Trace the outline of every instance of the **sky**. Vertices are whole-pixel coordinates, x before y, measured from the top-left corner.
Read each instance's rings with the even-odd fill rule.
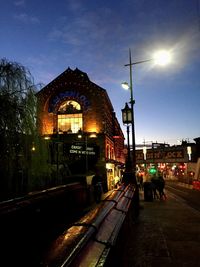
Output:
[[[171,63],[164,67],[155,65],[152,61],[134,65],[132,70],[133,86],[135,129],[135,139],[137,144],[156,142],[167,143],[171,145],[177,145],[179,141],[184,140],[194,143],[193,139],[200,136],[200,4],[200,0],[61,0],[56,1],[52,0],[2,0],[0,12],[0,58],[19,63],[29,69],[36,84],[41,83],[46,85],[63,72],[69,67],[73,69],[77,68],[88,74],[90,80],[106,90],[111,101],[117,118],[126,138],[126,127],[122,122],[121,110],[130,99],[130,91],[126,91],[120,86],[123,81],[129,82],[130,78],[129,67],[123,66],[129,62],[129,50],[130,48],[133,62],[150,59],[155,51],[165,49],[171,52],[172,59]]]

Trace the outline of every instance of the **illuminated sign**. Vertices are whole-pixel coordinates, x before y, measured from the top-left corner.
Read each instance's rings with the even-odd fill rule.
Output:
[[[89,146],[89,148],[87,145],[87,147],[84,145],[71,145],[70,150],[69,148],[69,153],[72,154],[87,155],[96,155],[96,153],[94,147]]]
[[[148,149],[146,154],[145,156],[142,150],[136,150],[136,160],[138,161],[142,161],[147,160],[152,161],[154,160],[158,162],[161,161],[175,161],[179,160],[183,161],[185,158],[185,154],[184,149],[177,149],[165,148],[165,150],[164,151],[160,149],[161,150]]]
[[[51,99],[50,99],[49,103],[49,107],[48,111],[51,112],[53,112],[55,108],[58,104],[60,102],[67,98],[74,99],[83,104],[84,110],[86,110],[90,107],[90,103],[86,96],[76,91],[72,90],[71,91],[67,91],[58,93],[58,94]]]
[[[82,156],[87,155],[92,157],[94,156],[98,156],[99,152],[98,146],[97,146],[94,144],[89,144],[87,145],[83,142],[74,142],[76,143],[68,144],[64,144],[64,153],[69,155],[77,155]]]

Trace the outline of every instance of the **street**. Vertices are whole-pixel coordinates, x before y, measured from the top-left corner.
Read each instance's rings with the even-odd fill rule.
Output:
[[[197,210],[198,211],[200,211],[200,191],[192,189],[192,187],[187,185],[182,184],[177,182],[172,181],[174,182],[167,181],[166,184],[166,188],[174,197],[178,198],[184,202],[189,206]]]
[[[137,222],[132,221],[130,216],[124,225],[123,230],[120,234],[117,244],[107,265],[105,266],[134,267],[161,267],[181,266],[190,267],[195,267],[199,266],[200,242],[200,212],[199,207],[200,191],[195,191],[191,189],[181,186],[174,182],[166,182],[165,192],[167,196],[167,200],[161,200],[157,199],[152,201],[144,201],[144,192],[140,190],[140,204],[141,208],[139,217]]]

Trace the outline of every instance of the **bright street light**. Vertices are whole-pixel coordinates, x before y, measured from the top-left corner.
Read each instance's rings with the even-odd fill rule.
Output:
[[[158,53],[155,58],[140,61],[134,62],[132,62],[131,51],[131,49],[129,49],[129,63],[124,65],[129,67],[130,78],[129,85],[127,82],[122,84],[123,88],[128,89],[130,89],[130,99],[132,118],[131,124],[132,128],[132,163],[130,159],[130,166],[126,166],[126,172],[123,177],[125,181],[131,183],[135,184],[135,190],[134,201],[135,209],[137,216],[139,213],[139,190],[136,177],[136,152],[135,137],[135,133],[134,112],[134,107],[135,101],[133,97],[133,90],[132,71],[133,65],[137,65],[138,64],[156,60],[155,63],[158,64],[162,65],[167,64],[168,61],[169,63],[169,58],[168,54],[163,52],[163,51]],[[129,137],[129,128],[127,128],[127,134]],[[131,151],[127,152],[130,153],[130,152]],[[129,149],[130,151],[130,146]]]
[[[127,90],[129,89],[129,84],[126,82],[124,82],[121,84],[124,89]]]
[[[134,113],[134,107],[135,101],[133,95],[133,90],[132,71],[133,65],[135,65],[147,62],[154,61],[156,65],[157,64],[163,66],[169,63],[170,63],[171,57],[170,53],[164,50],[158,51],[158,52],[154,54],[153,58],[145,60],[134,62],[132,62],[131,51],[129,48],[129,63],[124,65],[125,66],[129,66],[130,80],[130,82],[129,83],[125,82],[122,83],[122,87],[127,90],[128,89],[130,89],[130,100],[132,116],[132,120],[131,124],[132,128],[132,161],[133,179],[136,184],[136,157],[135,152],[136,154],[135,139],[135,132]]]
[[[163,50],[156,52],[154,55],[153,60],[154,60],[156,64],[163,66],[164,66],[170,63],[171,59],[171,55],[168,51],[164,50]]]

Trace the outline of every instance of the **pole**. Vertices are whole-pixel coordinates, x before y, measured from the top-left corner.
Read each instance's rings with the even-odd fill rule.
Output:
[[[129,49],[129,63],[128,65],[130,69],[130,90],[131,96],[130,101],[131,105],[132,119],[132,124],[131,122],[132,128],[132,166],[133,170],[134,182],[136,182],[136,161],[135,144],[135,130],[134,113],[134,108],[135,100],[133,98],[133,87],[132,70],[132,65],[131,49]]]
[[[128,151],[126,165],[126,171],[131,171],[131,166],[132,166],[131,162],[130,147],[130,141],[129,134],[130,130],[129,129],[129,125],[127,125],[127,139]]]
[[[154,59],[150,59],[134,62],[132,62],[131,51],[130,47],[129,49],[129,63],[124,65],[125,66],[129,66],[130,74],[130,87],[131,99],[130,99],[132,115],[132,150],[132,167],[133,171],[134,181],[136,184],[136,153],[135,136],[135,131],[134,114],[134,108],[135,100],[133,98],[133,87],[132,70],[132,66],[135,65],[151,61]]]
[[[132,63],[131,50],[129,47],[129,64],[124,65],[127,66],[129,66],[130,74],[130,86],[131,100],[130,98],[132,117],[132,156],[132,169],[131,180],[128,182],[132,182],[135,186],[135,191],[133,201],[133,209],[134,217],[137,218],[139,214],[139,189],[136,177],[136,157],[135,148],[136,150],[135,143],[135,132],[134,113],[134,105],[135,101],[133,98],[133,88],[132,69],[132,65],[134,65],[134,63]],[[135,63],[138,64],[139,64],[139,62]]]

